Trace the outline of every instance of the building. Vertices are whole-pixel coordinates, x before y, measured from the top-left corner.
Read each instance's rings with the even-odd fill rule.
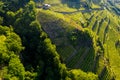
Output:
[[[52,6],[49,4],[44,4],[42,8],[44,9],[48,9]]]

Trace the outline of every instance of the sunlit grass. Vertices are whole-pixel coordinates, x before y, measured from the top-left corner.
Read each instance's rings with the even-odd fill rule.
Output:
[[[105,43],[103,44],[105,49],[105,52],[104,57],[109,59],[110,65],[112,67],[110,67],[112,71],[116,76],[116,80],[118,80],[120,79],[119,74],[120,76],[120,57],[119,53],[116,48],[115,45],[116,42],[119,38],[120,40],[120,35],[118,31],[117,32],[117,28],[120,24],[120,18],[114,14],[106,10],[98,11],[93,11],[88,13],[84,13],[78,12],[70,14],[64,14],[66,15],[59,13],[58,14],[57,11],[60,12],[73,12],[77,10],[73,8],[68,8],[66,4],[64,5],[60,4],[60,5],[53,7],[51,7],[51,11],[47,10],[48,11],[42,10],[41,11],[46,13],[50,16],[54,15],[55,17],[55,19],[61,19],[71,24],[72,25],[77,26],[75,25],[84,26],[82,25],[88,23],[88,26],[86,26],[90,29],[93,29],[93,30],[97,35],[98,29],[99,28],[100,28],[99,31],[98,35],[101,40],[102,43],[105,39]],[[70,46],[68,47],[64,47],[64,49],[60,48],[59,47],[58,52],[60,52],[61,55],[63,55],[63,59],[65,60],[74,52],[74,48]],[[73,67],[76,65],[77,60],[79,60],[79,56],[82,56],[80,55],[82,54],[77,54],[71,61],[68,65],[68,66]],[[101,57],[99,62],[99,66],[97,70],[98,73],[100,73],[104,66],[104,62],[103,57]],[[93,5],[93,8],[99,8],[99,6]],[[67,29],[66,31],[68,32],[72,30],[74,28],[69,29],[71,30]],[[106,33],[105,31],[106,27],[108,27],[108,31]],[[87,68],[86,65],[84,63],[83,68],[84,70],[85,66],[87,70]],[[79,51],[81,53],[83,51],[84,53],[84,49],[83,49]],[[91,59],[87,58],[89,59],[84,59],[89,61]],[[104,78],[107,78],[107,74],[106,77]],[[56,11],[56,12],[52,12],[55,11]],[[53,19],[54,21],[54,16]],[[110,19],[110,24],[109,22]],[[94,25],[94,29],[93,28]]]
[[[100,8],[100,6],[95,4],[92,4],[92,8]]]

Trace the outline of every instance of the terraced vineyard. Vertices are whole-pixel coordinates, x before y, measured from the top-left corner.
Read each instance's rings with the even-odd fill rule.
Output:
[[[53,21],[46,21],[46,23],[49,22],[49,24],[47,25],[43,25],[45,24],[41,19],[40,21],[40,17],[38,14],[38,19],[40,22],[45,31],[47,32],[49,37],[52,39],[53,43],[57,45],[57,50],[60,55],[62,60],[66,65],[69,69],[78,68],[82,69],[83,71],[88,72],[90,71],[95,73],[99,75],[99,79],[102,80],[107,80],[114,79],[119,80],[120,78],[119,74],[120,68],[119,69],[120,63],[120,55],[118,50],[117,50],[115,45],[116,43],[120,38],[119,30],[120,22],[120,17],[110,10],[108,10],[107,6],[105,9],[99,10],[83,11],[79,10],[77,11],[73,8],[69,8],[65,6],[67,5],[59,5],[52,7],[50,12],[49,14],[49,10],[47,11],[41,10],[39,11],[41,15],[46,15],[49,17],[48,15],[51,14],[52,17],[48,19],[55,20]],[[84,46],[81,46],[86,44],[78,40],[78,43],[71,42],[69,37],[71,36],[72,37],[70,34],[75,30],[79,32],[80,31],[84,31],[84,28],[93,31],[93,34],[98,35],[93,37],[99,40],[95,45],[93,43],[93,46],[97,46],[97,48],[91,47],[92,46],[88,46],[82,47]],[[99,51],[101,48],[102,47],[97,45],[103,45],[103,51],[99,52]],[[59,15],[63,18],[58,17],[57,15]],[[58,25],[62,23],[64,25]],[[77,38],[73,37],[73,40]],[[85,40],[87,44],[87,39],[85,39]],[[82,37],[84,36],[86,35],[82,35]],[[59,8],[59,11],[55,11],[58,10]],[[58,24],[53,24],[56,23]],[[52,27],[51,25],[52,23]]]
[[[38,19],[41,23],[41,26],[42,24],[44,30],[48,33],[49,37],[52,39],[53,43],[55,43],[57,47],[57,50],[61,56],[61,58],[68,68],[72,69],[75,68],[79,68],[86,72],[91,71],[96,72],[98,74],[100,74],[103,69],[105,65],[103,65],[100,67],[96,64],[100,64],[97,62],[100,62],[98,58],[99,58],[97,52],[99,52],[99,56],[100,55],[104,54],[98,50],[101,50],[102,52],[101,48],[102,47],[96,44],[99,44],[97,39],[98,39],[92,31],[89,32],[88,29],[84,31],[82,31],[83,29],[78,24],[74,23],[74,21],[71,23],[70,17],[69,19],[67,19],[69,15],[64,15],[56,13],[49,11],[44,11],[40,10],[39,14],[41,15],[45,15],[49,18],[44,19],[44,17],[39,17],[39,15],[38,14]],[[56,20],[52,18],[55,18],[54,14],[58,15],[62,15],[60,16],[64,18],[58,18],[56,15]],[[93,69],[96,67],[98,67],[99,70],[100,68],[100,72],[97,72]],[[92,44],[95,40],[97,42],[93,44]],[[103,63],[103,61],[101,58],[101,63]],[[58,25],[61,24],[61,21],[63,25]],[[49,16],[54,16],[50,18]],[[73,40],[72,42],[71,43],[71,39]],[[96,46],[97,48],[93,47]],[[80,29],[79,30],[75,30],[78,29]],[[91,36],[91,37],[89,36],[90,34]],[[79,38],[80,36],[82,38]],[[56,23],[58,24],[53,24]],[[78,27],[75,26],[77,25]],[[76,35],[79,35],[79,37],[78,36]],[[77,38],[75,39],[76,36]],[[80,14],[79,16],[81,16]],[[82,16],[84,16],[83,14]],[[49,24],[48,22],[49,20]],[[78,31],[80,30],[80,32]],[[80,39],[80,43],[79,41]],[[45,20],[42,20],[43,19]],[[63,34],[60,34],[61,33]]]
[[[116,74],[116,79],[119,80],[120,78],[118,74],[119,74],[119,69],[120,71],[119,64],[120,62],[118,60],[120,59],[119,52],[118,53],[115,47],[116,40],[117,41],[120,37],[119,30],[118,32],[117,27],[120,25],[119,22],[120,21],[118,16],[116,16],[108,11],[104,10],[103,10],[101,14],[101,11],[97,12],[97,14],[95,12],[94,17],[92,14],[91,17],[92,17],[91,21],[88,26],[88,28],[94,31],[99,37],[105,48],[105,56],[108,60],[109,61],[107,65],[111,67],[110,69],[112,70],[112,74],[113,72],[115,76]],[[98,14],[99,12],[100,14],[99,16]],[[108,76],[104,77],[104,78],[108,78],[106,77]],[[95,16],[98,15],[97,17]]]
[[[120,80],[120,5],[120,0],[22,0],[1,0],[0,3],[0,80]]]

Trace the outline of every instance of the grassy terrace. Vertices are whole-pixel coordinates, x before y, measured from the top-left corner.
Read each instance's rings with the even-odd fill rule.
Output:
[[[108,34],[109,36],[106,42],[106,47],[105,47],[107,50],[107,55],[106,56],[110,59],[110,63],[112,71],[113,71],[116,76],[117,80],[119,80],[120,78],[119,73],[120,67],[119,69],[120,65],[120,56],[118,52],[115,47],[115,41],[120,38],[120,35],[117,33],[116,32],[113,27],[112,29],[111,27],[111,30],[110,28]]]
[[[41,11],[41,15],[40,13],[41,16],[42,14],[48,16],[46,20],[42,20],[43,22],[40,23],[45,27],[42,28],[47,32],[50,37],[51,35],[52,34],[53,34],[52,39],[53,41],[53,43],[57,44],[57,50],[63,60],[67,65],[67,67],[72,68],[79,68],[83,66],[80,64],[84,64],[84,71],[85,71],[89,70],[90,72],[92,67],[91,66],[93,63],[93,61],[94,56],[90,54],[92,53],[90,48],[86,47],[80,47],[79,45],[79,49],[78,49],[72,45],[71,44],[67,38],[67,36],[68,32],[72,31],[72,29],[74,30],[75,28],[79,28],[77,27],[76,26],[78,22],[75,21],[79,20],[78,21],[81,19],[82,20],[81,22],[80,20],[80,24],[83,20],[83,22],[86,22],[86,19],[84,19],[84,15],[80,12],[73,14],[75,13],[71,14],[67,14],[63,15],[62,14],[50,11],[39,10]],[[60,22],[63,22],[61,26],[59,25],[60,23],[59,21],[56,25],[55,23],[54,25],[55,21],[60,20],[58,19],[64,20]],[[62,32],[62,34],[60,35],[54,36],[54,35],[55,34],[57,34],[61,33],[61,30]],[[49,24],[47,23],[49,25],[43,25],[45,24],[45,22],[49,22]],[[67,25],[72,25],[76,27],[73,28],[71,28],[72,27]],[[70,24],[65,24],[64,21],[66,22],[67,23],[71,22]],[[64,28],[65,29],[63,32],[62,29]],[[43,18],[44,18],[44,16],[40,17]],[[40,20],[41,21],[41,20],[42,19],[37,18]],[[52,26],[50,26],[51,23]],[[53,20],[52,18],[53,15]],[[79,16],[80,18],[78,18]],[[90,60],[91,58],[92,60]],[[90,63],[91,65],[89,65]],[[52,21],[49,21],[50,20]],[[72,22],[71,21],[72,19]],[[70,28],[70,31],[69,29]],[[63,45],[65,46],[62,46]],[[86,63],[88,64],[85,64]]]
[[[96,11],[89,12],[83,13],[79,11],[80,12],[76,12],[77,10],[73,8],[68,8],[66,4],[62,5],[63,4],[60,4],[56,6],[51,8],[51,11],[55,11],[55,13],[54,15],[58,16],[58,11],[59,12],[70,12],[70,14],[59,13],[60,14],[62,14],[62,19],[63,19],[68,22],[72,24],[73,25],[78,25],[83,27],[87,27],[95,32],[99,37],[102,43],[103,42],[104,42],[105,54],[104,53],[105,58],[108,58],[110,64],[107,64],[107,66],[110,66],[111,72],[112,73],[116,75],[116,80],[119,80],[120,78],[119,73],[120,75],[120,55],[115,46],[115,42],[119,39],[120,39],[120,35],[118,29],[119,24],[120,26],[120,20],[119,16],[117,16],[110,12],[106,10]],[[63,59],[67,65],[67,67],[72,68],[80,68],[85,71],[91,71],[94,66],[90,66],[92,65],[94,61],[94,57],[92,56],[91,55],[92,51],[90,49],[88,52],[85,57],[81,58],[81,56],[85,53],[87,49],[86,48],[82,48],[76,49],[71,44],[64,47],[58,47],[57,49]],[[100,73],[102,69],[103,69],[105,64],[104,63],[104,57],[100,57],[100,58],[98,62],[99,66],[97,68],[97,73]],[[107,72],[106,70],[106,75],[104,76],[102,80],[107,80],[110,76],[111,75],[107,74],[109,71]],[[60,39],[56,39],[56,41],[61,43]],[[67,29],[66,30],[67,32]]]
[[[116,79],[119,80],[120,79],[119,74],[120,67],[119,69],[120,64],[119,66],[120,62],[118,61],[120,61],[120,57],[118,52],[115,47],[115,43],[119,38],[120,40],[120,35],[116,28],[119,24],[118,25],[119,20],[118,17],[111,14],[108,12],[108,13],[105,14],[104,11],[102,15],[105,15],[103,17],[102,16],[103,20],[100,21],[102,21],[100,26],[99,27],[99,32],[98,30],[99,34],[98,34],[102,41],[106,40],[105,41],[105,51],[106,49],[105,53],[106,51],[105,55],[109,60],[110,58],[111,71],[116,75]],[[105,79],[106,77],[106,80],[109,75],[107,75],[103,78]],[[105,18],[107,19],[103,18],[107,14],[107,18]],[[107,39],[104,39],[105,38]]]
[[[96,18],[94,17],[89,21],[93,21],[89,23],[88,28],[91,29],[92,29],[93,26],[96,21]]]
[[[104,41],[104,32],[107,26],[108,26],[108,22],[109,20],[105,21],[104,21],[101,26],[100,29],[99,34],[97,35],[99,35],[102,42]]]
[[[105,13],[106,11],[102,13],[101,16],[101,20],[100,25],[97,32],[98,32],[98,34],[101,40],[104,42],[105,39],[105,49],[106,51],[105,56],[109,59],[110,59],[111,70],[116,76],[116,80],[119,80],[120,79],[119,75],[120,67],[119,69],[120,65],[119,66],[120,62],[120,57],[118,52],[115,47],[115,43],[119,38],[120,40],[120,35],[116,28],[117,28],[118,25],[120,25],[119,22],[119,20],[117,16],[113,15],[110,13],[109,12]],[[106,79],[104,78],[108,79],[106,78],[110,75],[107,75],[103,78]],[[104,17],[107,16],[107,18]],[[99,19],[100,21],[100,18]]]
[[[91,13],[83,13],[82,19],[83,18],[87,19],[83,21],[88,21],[88,28],[93,30],[100,38],[103,43],[104,41],[105,53],[105,57],[108,58],[109,58],[110,62],[111,69],[112,73],[116,75],[116,79],[118,80],[120,79],[119,75],[120,67],[119,69],[120,64],[119,66],[120,62],[118,61],[120,61],[120,57],[118,52],[115,47],[115,43],[119,38],[120,40],[120,35],[118,31],[117,30],[118,25],[120,25],[120,22],[119,17],[114,15],[115,14],[108,12],[110,11],[105,10],[101,11],[95,11]],[[99,62],[99,67],[100,71],[103,67],[104,65],[103,59],[102,61],[102,57]],[[88,64],[84,64],[84,61],[82,65],[81,63],[82,67],[81,65],[80,68],[87,71],[87,69],[91,69],[87,67],[90,67],[88,66],[84,66]],[[111,75],[107,74],[109,75],[104,76],[104,79],[106,79]],[[75,20],[79,20],[80,16],[77,17],[79,18]],[[84,59],[87,61],[88,60],[89,62],[89,57],[88,59]],[[99,69],[98,71],[98,73],[100,73]],[[78,12],[77,16],[79,14]]]

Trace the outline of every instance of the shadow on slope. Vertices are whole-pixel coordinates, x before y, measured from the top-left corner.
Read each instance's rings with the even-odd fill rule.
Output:
[[[38,12],[38,14],[37,19],[39,20],[41,25],[43,29],[49,36],[54,44],[56,44],[58,53],[61,55],[61,60],[68,65],[67,66],[67,67],[72,68],[80,68],[84,71],[93,71],[94,67],[98,65],[94,64],[96,63],[98,59],[95,58],[100,56],[98,55],[102,55],[104,51],[101,44],[100,43],[97,36],[91,31],[90,30],[81,28],[80,26],[70,19],[67,18],[61,14],[49,11],[46,11],[42,10]],[[85,64],[87,63],[88,65]]]

